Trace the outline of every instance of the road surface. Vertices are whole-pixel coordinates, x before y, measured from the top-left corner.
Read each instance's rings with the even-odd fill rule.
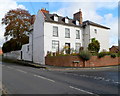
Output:
[[[113,96],[118,96],[118,87],[120,83],[118,80],[118,71],[116,67],[110,68],[99,69],[75,70],[67,70],[63,71],[57,70],[52,70],[40,68],[35,68],[26,66],[22,66],[17,64],[11,63],[0,62],[1,65],[2,63],[2,82],[8,92],[8,94],[77,94],[74,96],[78,96],[78,94],[86,94],[94,96],[102,96],[102,94],[109,94],[108,96],[112,96],[110,94],[113,94]]]

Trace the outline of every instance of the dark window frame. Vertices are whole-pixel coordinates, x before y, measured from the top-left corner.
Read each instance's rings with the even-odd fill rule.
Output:
[[[53,30],[53,37],[58,37],[59,36],[58,33],[58,27],[57,26],[53,26]],[[57,28],[57,32],[57,33],[56,34],[58,35],[56,35],[54,34],[56,31],[55,32],[54,28]]]
[[[80,39],[80,30],[76,30],[76,39]],[[78,35],[77,33],[78,31]],[[78,38],[78,36],[79,36],[79,37]]]
[[[56,48],[55,46],[57,45],[54,45],[54,47],[53,47],[53,44],[55,44],[55,42],[58,42],[58,50],[57,51],[59,51],[59,41],[58,40],[52,40],[52,49],[55,49]],[[54,42],[54,43],[53,42]],[[55,48],[54,48],[55,47]]]
[[[70,38],[70,29],[69,28],[65,28],[65,38]],[[66,30],[69,30],[69,31],[66,31]],[[66,32],[69,32],[69,33],[66,33]],[[69,34],[69,37],[68,34]],[[67,34],[67,35],[66,35]]]

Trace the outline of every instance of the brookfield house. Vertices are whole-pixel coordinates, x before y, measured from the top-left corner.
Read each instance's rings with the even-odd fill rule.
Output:
[[[36,16],[33,16],[33,24],[30,29],[31,31],[31,33],[29,35],[29,44],[26,44],[22,46],[20,59],[28,61],[32,61],[35,63],[45,64],[45,57],[48,53],[52,52],[51,53],[61,52],[64,48],[65,46],[73,50],[75,50],[76,53],[79,52],[80,47],[84,48],[82,49],[87,49],[88,45],[91,41],[92,38],[96,38],[100,43],[100,51],[105,50],[109,51],[109,34],[110,28],[107,27],[93,22],[88,20],[87,21],[83,21],[82,13],[81,10],[73,15],[73,19],[72,19],[68,17],[63,17],[56,14],[50,14],[50,12],[44,9],[40,9],[42,10],[39,10]],[[70,51],[66,52],[69,53],[69,52]]]

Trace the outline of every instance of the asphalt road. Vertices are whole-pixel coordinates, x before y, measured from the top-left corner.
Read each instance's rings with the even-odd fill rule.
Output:
[[[109,94],[113,94],[113,96],[117,95],[118,96],[119,89],[118,88],[120,84],[120,83],[118,80],[118,78],[119,76],[117,67],[113,68],[96,69],[78,70],[68,70],[62,71],[58,70],[58,71],[40,68],[36,68],[25,66],[23,66],[11,63],[0,62],[1,65],[2,63],[2,82],[8,92],[8,94],[76,94],[75,96],[79,94],[86,94],[96,96],[102,96],[102,94],[108,94],[108,96],[112,96]]]

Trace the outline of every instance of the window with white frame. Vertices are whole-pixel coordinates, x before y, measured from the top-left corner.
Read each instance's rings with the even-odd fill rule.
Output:
[[[79,21],[77,19],[76,21],[76,25],[79,25]]]
[[[75,45],[75,49],[78,54],[79,52],[79,50],[81,46],[81,43],[76,43]]]
[[[56,51],[59,51],[59,41],[55,40],[52,40],[52,49]]]
[[[54,37],[58,37],[58,27],[54,26],[53,27],[53,35]]]
[[[54,21],[58,21],[58,17],[56,16],[54,16]]]
[[[65,23],[69,23],[69,22],[68,18],[65,18]]]
[[[80,31],[78,30],[76,30],[76,39],[80,39]]]
[[[70,38],[70,29],[66,28],[65,29],[65,38]]]

